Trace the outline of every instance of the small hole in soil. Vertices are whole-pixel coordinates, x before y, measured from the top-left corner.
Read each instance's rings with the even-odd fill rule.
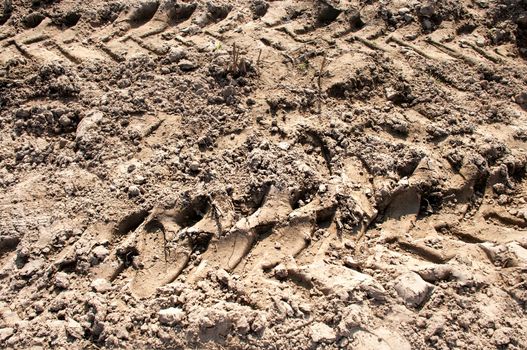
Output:
[[[196,9],[198,4],[192,3],[190,4],[176,4],[168,10],[168,17],[169,23],[173,25],[178,24],[185,21],[189,19]]]
[[[336,206],[332,206],[316,212],[316,224],[321,228],[329,228],[334,219],[336,212]]]
[[[188,227],[192,226],[198,222],[203,218],[209,207],[209,199],[205,196],[199,196],[193,200],[186,208],[182,210],[174,217],[174,221],[181,227]]]
[[[337,18],[341,13],[342,11],[335,8],[327,4],[323,3],[321,3],[318,8],[317,23],[318,26],[326,26],[330,24],[337,19]]]
[[[22,24],[27,28],[34,28],[38,26],[45,18],[43,14],[36,12],[28,15],[22,19]]]
[[[136,230],[141,224],[149,214],[147,210],[138,210],[127,215],[123,218],[120,221],[117,225],[116,230],[115,228],[116,233],[123,235]]]
[[[143,3],[136,9],[134,9],[130,16],[129,20],[130,24],[134,27],[138,27],[143,25],[150,21],[153,17],[157,11],[159,6],[159,2],[155,1],[148,1]]]
[[[6,253],[15,250],[20,242],[20,240],[18,237],[14,237],[8,236],[9,237],[4,236],[0,238],[0,257]]]
[[[75,26],[79,21],[81,17],[81,14],[76,12],[71,12],[67,14],[62,18],[62,24],[67,27],[69,28]]]
[[[226,18],[232,9],[232,6],[228,5],[216,5],[212,3],[208,3],[207,8],[208,11],[207,14],[210,19],[215,22],[218,22]]]

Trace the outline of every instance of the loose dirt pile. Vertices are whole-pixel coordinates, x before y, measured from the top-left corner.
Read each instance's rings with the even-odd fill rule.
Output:
[[[354,1],[350,0],[76,1],[1,0],[0,15],[0,348],[338,349],[527,349],[527,181],[527,0]]]

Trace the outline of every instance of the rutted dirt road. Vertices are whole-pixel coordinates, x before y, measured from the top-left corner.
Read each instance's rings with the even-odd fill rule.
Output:
[[[527,4],[525,0],[422,1],[282,0],[205,1],[145,0],[141,1],[2,0],[0,6],[0,346],[5,348],[316,349],[527,349],[527,182]]]

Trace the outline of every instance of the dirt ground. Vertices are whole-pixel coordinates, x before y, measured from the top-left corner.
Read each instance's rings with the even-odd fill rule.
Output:
[[[527,349],[527,0],[392,0],[370,1],[336,0],[96,0],[0,0],[0,348],[13,349],[420,349]]]

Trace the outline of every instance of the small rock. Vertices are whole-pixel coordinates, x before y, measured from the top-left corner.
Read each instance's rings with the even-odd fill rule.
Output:
[[[189,164],[189,166],[190,170],[196,172],[198,172],[200,170],[200,166],[199,162],[195,161],[194,161]]]
[[[93,290],[100,293],[104,293],[108,291],[112,288],[112,286],[110,282],[103,278],[97,278],[99,279],[95,279],[90,285]]]
[[[67,273],[63,272],[58,272],[55,276],[55,283],[54,283],[56,287],[61,289],[65,289],[69,288],[70,285],[69,276]]]
[[[265,15],[269,7],[269,5],[266,1],[262,0],[253,0],[251,4],[251,9],[253,13],[253,18],[257,18],[261,17]]]
[[[98,111],[92,111],[87,115],[83,118],[81,120],[78,124],[76,130],[76,140],[78,141],[86,138],[90,131],[94,131],[98,126],[98,125],[102,120],[104,116],[102,112]]]
[[[172,307],[170,308],[164,309],[159,311],[158,314],[159,322],[164,325],[171,326],[175,324],[180,323],[184,316],[184,312],[179,308],[176,308]]]
[[[38,259],[28,262],[20,271],[20,276],[29,278],[33,276],[39,272],[44,270],[44,264],[43,260],[39,259]]]
[[[493,343],[498,346],[504,346],[510,343],[511,341],[510,335],[512,331],[512,329],[507,327],[503,327],[498,329],[493,333],[492,338]]]
[[[145,177],[144,177],[140,175],[139,175],[135,177],[133,181],[135,185],[141,185],[145,183],[146,181]]]
[[[168,57],[168,58],[171,62],[176,63],[185,58],[186,56],[187,58],[187,53],[184,49],[180,48],[174,48],[169,52]]]
[[[315,322],[310,326],[311,336],[312,340],[317,343],[322,342],[334,342],[336,339],[336,334],[334,330],[330,327],[323,323],[319,322]]]
[[[59,118],[59,122],[62,126],[66,127],[72,124],[72,123],[71,119],[66,116],[67,115],[63,115]]]
[[[109,250],[105,247],[101,245],[99,245],[94,248],[93,248],[92,252],[95,257],[98,261],[103,261],[109,254]]]
[[[31,111],[28,109],[21,109],[23,108],[19,109],[15,112],[15,116],[16,118],[25,119],[29,118],[31,115]]]
[[[424,29],[427,30],[431,30],[433,26],[432,22],[430,20],[426,19],[424,20],[423,20],[422,24]]]
[[[178,65],[179,68],[184,71],[189,71],[194,69],[197,67],[195,63],[189,60],[184,59],[179,62]]]
[[[84,336],[84,331],[80,323],[79,323],[73,319],[69,318],[66,324],[65,323],[65,327],[67,334],[74,338],[78,339],[82,339]]]
[[[14,334],[14,329],[9,327],[5,328],[1,328],[0,331],[0,342],[4,342],[6,340]]]
[[[523,92],[516,96],[515,99],[516,103],[520,105],[524,110],[527,110],[527,92]]]
[[[359,265],[355,260],[353,257],[349,256],[350,257],[345,258],[344,263],[345,266],[349,268],[356,269],[360,266]]]
[[[138,186],[133,185],[128,187],[128,193],[130,197],[134,197],[139,196],[141,192]]]
[[[429,283],[425,282],[417,273],[413,272],[409,272],[402,275],[398,278],[394,288],[397,292],[400,297],[404,300],[407,305],[416,307],[422,304],[426,299],[434,288],[434,286]]]
[[[435,11],[433,4],[429,3],[425,3],[427,4],[422,5],[419,11],[420,15],[424,16],[425,17],[430,17],[434,15]]]
[[[287,277],[288,275],[288,271],[287,267],[283,264],[279,264],[274,268],[274,272],[275,276],[282,279]]]
[[[284,141],[285,142],[282,142],[278,143],[278,148],[279,148],[285,151],[286,149],[287,151],[290,147],[290,144],[289,143]]]
[[[385,90],[385,94],[387,99],[391,101],[395,100],[399,98],[399,94],[398,91],[391,87],[387,87]]]

